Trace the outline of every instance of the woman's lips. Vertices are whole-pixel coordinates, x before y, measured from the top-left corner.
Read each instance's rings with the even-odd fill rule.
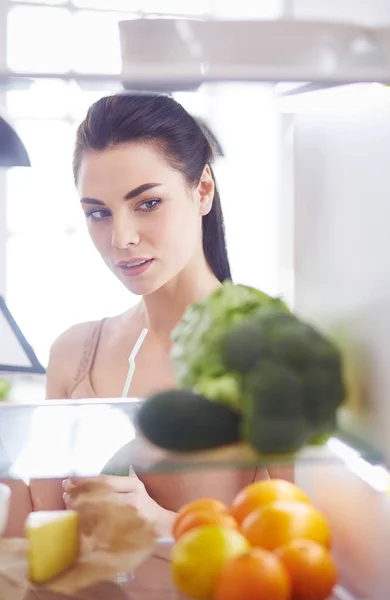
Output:
[[[150,266],[155,259],[135,258],[128,261],[119,261],[115,263],[115,266],[120,269],[121,273],[127,277],[133,277],[138,276],[144,273]]]

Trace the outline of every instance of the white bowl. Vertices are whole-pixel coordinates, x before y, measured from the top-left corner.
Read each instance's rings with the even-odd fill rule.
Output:
[[[0,537],[4,533],[7,523],[8,519],[10,502],[11,494],[11,489],[7,485],[0,483]]]

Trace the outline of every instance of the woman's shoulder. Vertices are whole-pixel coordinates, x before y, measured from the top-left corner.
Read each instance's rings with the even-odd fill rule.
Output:
[[[56,365],[61,365],[61,369],[65,367],[74,371],[74,367],[78,362],[84,351],[98,343],[103,324],[105,332],[111,337],[110,334],[121,330],[125,322],[133,319],[136,311],[135,307],[122,314],[94,321],[87,321],[73,325],[60,334],[54,341],[50,350],[49,366],[52,368]]]
[[[78,380],[88,371],[89,365],[95,354],[103,331],[104,347],[117,346],[118,336],[123,335],[125,324],[134,319],[138,308],[134,307],[122,314],[98,320],[79,323],[72,326],[67,329],[57,337],[51,346],[47,371],[47,379],[46,394],[48,398],[63,398],[68,397],[69,390],[74,386],[74,382]]]
[[[60,356],[61,357],[66,356],[68,360],[75,357],[75,353],[84,346],[92,332],[101,325],[102,321],[87,321],[89,322],[84,322],[73,325],[60,334],[53,343],[51,347],[50,355],[56,357]]]
[[[71,382],[74,378],[81,361],[86,348],[93,342],[94,337],[101,327],[102,321],[88,321],[71,326],[58,336],[53,343],[50,350],[49,359],[47,370],[47,397],[54,399],[58,397],[62,398],[67,397],[67,391]]]

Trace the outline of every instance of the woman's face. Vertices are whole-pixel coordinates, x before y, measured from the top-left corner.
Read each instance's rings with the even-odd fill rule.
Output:
[[[83,155],[78,176],[78,187],[90,234],[94,244],[107,265],[133,294],[146,295],[158,290],[202,255],[202,216],[210,211],[214,190],[212,178],[207,166],[197,189],[190,190],[182,174],[172,168],[160,153],[152,147],[141,143],[128,143],[100,152],[88,152]]]

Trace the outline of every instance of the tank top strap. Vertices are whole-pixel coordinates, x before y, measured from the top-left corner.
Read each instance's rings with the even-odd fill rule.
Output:
[[[73,391],[78,384],[87,376],[89,376],[95,360],[96,354],[98,348],[103,325],[106,320],[105,318],[99,321],[92,322],[86,336],[81,357],[75,375],[68,393],[68,397],[71,397]]]

